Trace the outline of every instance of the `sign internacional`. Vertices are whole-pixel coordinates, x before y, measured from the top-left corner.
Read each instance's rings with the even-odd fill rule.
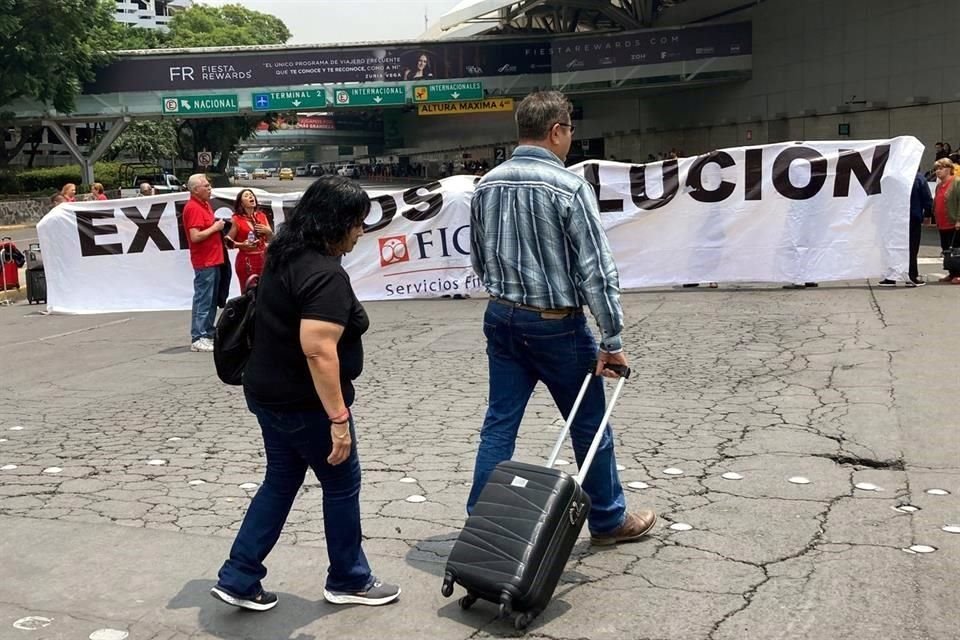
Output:
[[[482,82],[453,82],[422,85],[413,86],[413,99],[415,103],[448,102],[455,101],[480,100],[484,98]]]
[[[402,105],[406,103],[406,95],[405,88],[400,85],[364,87],[357,87],[334,90],[334,105],[341,107]]]
[[[164,114],[177,115],[233,113],[239,112],[238,99],[236,94],[208,95],[172,96],[162,98],[162,110]]]
[[[512,98],[501,98],[473,101],[417,104],[418,115],[424,116],[435,115],[454,115],[493,112],[509,112],[514,110],[514,102]]]
[[[310,89],[256,93],[252,95],[251,100],[253,111],[266,111],[289,110],[312,108],[323,108],[327,106],[326,91],[322,89]]]

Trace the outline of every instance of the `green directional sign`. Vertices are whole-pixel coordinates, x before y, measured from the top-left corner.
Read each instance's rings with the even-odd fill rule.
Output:
[[[308,89],[280,91],[265,93],[256,93],[252,95],[252,106],[254,111],[290,110],[313,108],[326,108],[326,90],[322,89]]]
[[[394,85],[390,86],[364,87],[353,87],[334,90],[334,106],[345,107],[383,106],[390,105],[402,105],[406,103],[406,97],[405,88],[401,85]]]
[[[425,103],[476,100],[482,100],[484,97],[483,86],[481,82],[449,82],[436,84],[418,85],[413,86],[413,98],[415,103]]]
[[[237,95],[204,95],[182,96],[170,96],[162,98],[162,113],[167,114],[185,116],[197,114],[237,113],[239,109]]]

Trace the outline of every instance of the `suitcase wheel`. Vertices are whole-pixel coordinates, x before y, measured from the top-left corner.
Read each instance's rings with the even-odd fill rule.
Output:
[[[508,618],[512,615],[512,596],[508,592],[504,591],[501,595],[499,607],[499,617],[503,619]]]
[[[454,588],[454,581],[453,576],[449,573],[445,573],[444,579],[441,590],[441,594],[445,597],[449,597],[453,594]]]
[[[477,602],[477,597],[471,594],[468,594],[460,598],[459,603],[460,608],[464,610],[468,610]]]
[[[522,613],[516,616],[514,620],[514,625],[516,630],[520,631],[524,631],[533,620],[536,616],[536,614],[532,612],[528,612],[526,613]]]

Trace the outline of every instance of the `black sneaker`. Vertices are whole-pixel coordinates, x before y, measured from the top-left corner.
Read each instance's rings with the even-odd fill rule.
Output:
[[[231,592],[218,584],[211,589],[210,594],[215,598],[229,605],[255,611],[266,611],[276,606],[278,599],[277,595],[266,591],[261,591],[256,597],[245,597],[239,596]]]
[[[401,590],[399,586],[384,583],[375,579],[373,585],[363,592],[350,592],[332,591],[325,589],[323,593],[325,600],[333,604],[356,604],[374,606],[387,604],[395,600],[399,597]]]
[[[894,287],[896,286],[896,282],[892,280],[888,279],[885,279],[878,282],[878,286],[883,287]]]
[[[923,279],[919,278],[915,280],[908,279],[906,283],[905,282],[906,286],[912,288],[925,286],[928,283]]]

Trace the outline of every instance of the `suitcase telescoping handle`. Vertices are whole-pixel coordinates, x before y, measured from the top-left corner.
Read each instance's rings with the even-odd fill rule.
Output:
[[[601,441],[615,405],[627,379],[629,378],[631,371],[629,367],[623,365],[605,364],[604,368],[612,370],[620,375],[615,389],[589,449],[575,480],[581,485],[591,465]],[[583,399],[595,374],[595,366],[586,375],[577,397],[571,409],[564,426],[547,462],[547,468],[552,468],[556,462],[561,448],[568,432],[576,416]]]

